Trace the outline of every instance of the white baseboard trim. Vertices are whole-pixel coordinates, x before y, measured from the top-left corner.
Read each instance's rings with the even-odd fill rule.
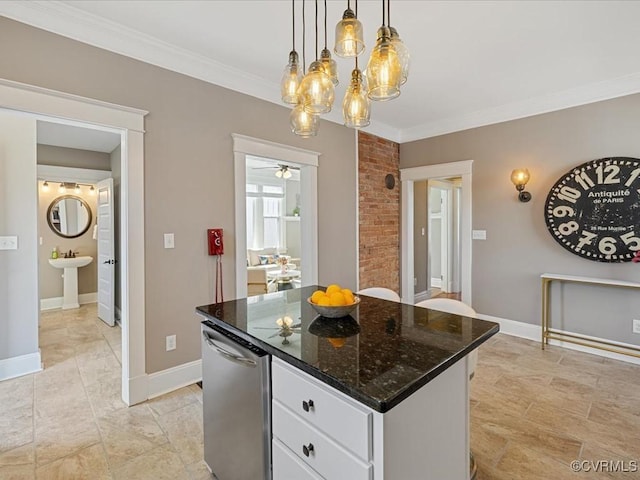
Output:
[[[139,376],[123,380],[122,387],[122,399],[128,406],[132,406],[144,402],[148,399],[148,374],[144,374]]]
[[[492,321],[500,324],[500,332],[505,334],[540,342],[542,335],[542,327],[540,326],[482,314],[477,314],[478,319]],[[560,347],[616,360],[640,365],[640,358],[576,344],[560,340],[550,339],[548,344]],[[595,341],[602,340],[596,337],[588,337]],[[624,346],[624,344],[619,345]]]
[[[34,373],[42,370],[41,357],[40,351],[33,353],[19,356],[6,359],[0,360],[0,381],[18,377],[32,373]]]
[[[63,297],[50,297],[52,298],[40,299],[40,310],[43,311],[62,308],[63,304]],[[92,303],[97,303],[97,292],[91,292],[93,293],[81,294],[78,295],[78,301],[80,305]]]
[[[195,383],[202,380],[202,360],[200,359],[195,361],[187,363],[148,375],[148,398],[150,399],[172,391]]]

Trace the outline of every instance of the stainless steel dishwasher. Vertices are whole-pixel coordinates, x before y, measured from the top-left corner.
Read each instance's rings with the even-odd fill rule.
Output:
[[[210,322],[202,324],[202,352],[204,427],[204,461],[218,480],[271,480],[270,373],[270,355],[257,347]]]

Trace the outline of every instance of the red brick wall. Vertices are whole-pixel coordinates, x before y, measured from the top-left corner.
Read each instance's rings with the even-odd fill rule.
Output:
[[[359,200],[359,282],[360,288],[375,287],[387,287],[399,293],[400,190],[399,173],[399,144],[359,131],[358,136],[359,159],[358,166]],[[395,187],[390,190],[385,185],[386,174],[392,174],[395,179]]]

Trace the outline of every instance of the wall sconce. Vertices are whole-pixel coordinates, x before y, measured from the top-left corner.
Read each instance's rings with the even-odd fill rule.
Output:
[[[511,174],[511,180],[514,185],[519,193],[517,198],[522,202],[526,202],[530,201],[532,197],[530,193],[524,190],[526,185],[530,179],[530,175],[528,169],[514,169]]]
[[[62,194],[66,193],[67,191],[71,189],[77,194],[81,194],[81,186],[89,187],[89,195],[95,195],[96,191],[94,185],[89,184],[85,184],[73,182],[61,182],[58,188],[58,192]],[[45,180],[42,185],[41,191],[46,192],[50,191],[50,186],[47,180]]]

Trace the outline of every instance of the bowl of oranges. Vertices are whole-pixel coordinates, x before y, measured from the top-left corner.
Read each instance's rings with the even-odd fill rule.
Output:
[[[325,291],[321,290],[316,290],[307,300],[317,313],[324,317],[331,318],[340,318],[349,315],[356,307],[361,300],[354,295],[352,291],[346,288],[342,288],[337,284],[332,284],[327,287]]]

